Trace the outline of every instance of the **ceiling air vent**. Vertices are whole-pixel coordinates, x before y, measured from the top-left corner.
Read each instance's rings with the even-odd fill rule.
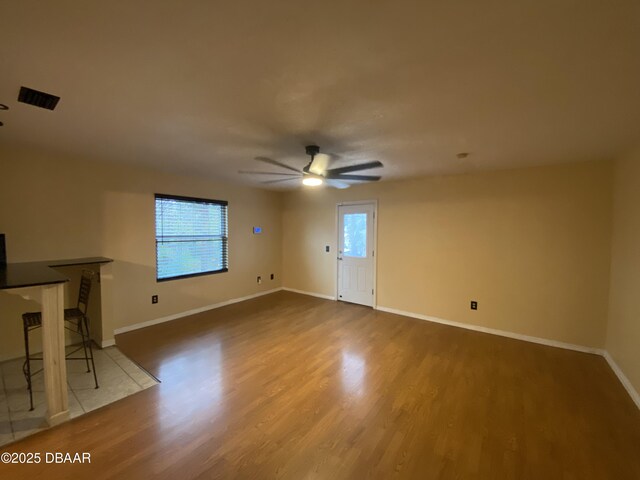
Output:
[[[20,102],[47,109],[54,110],[60,98],[60,97],[28,88],[23,86],[20,89],[18,100]]]

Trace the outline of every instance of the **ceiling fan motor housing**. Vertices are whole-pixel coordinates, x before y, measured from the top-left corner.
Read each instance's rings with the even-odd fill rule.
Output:
[[[319,153],[321,151],[320,150],[319,146],[315,145],[309,145],[305,147],[306,154],[312,157],[313,157]]]

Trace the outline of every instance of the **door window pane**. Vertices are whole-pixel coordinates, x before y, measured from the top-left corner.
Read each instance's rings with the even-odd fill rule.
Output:
[[[354,214],[344,214],[344,250],[343,254],[346,256],[363,258],[366,257],[367,247],[367,213],[356,213]]]

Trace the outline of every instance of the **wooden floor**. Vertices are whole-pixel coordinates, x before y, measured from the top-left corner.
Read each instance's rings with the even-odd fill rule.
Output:
[[[6,447],[5,451],[56,452],[91,452],[91,465],[0,465],[0,479],[115,478],[131,479],[250,478],[324,479],[403,478],[430,479],[598,479],[640,479],[640,413],[603,358],[420,321],[347,304],[283,292],[122,335],[116,340],[122,350],[162,380],[161,384],[65,424]]]

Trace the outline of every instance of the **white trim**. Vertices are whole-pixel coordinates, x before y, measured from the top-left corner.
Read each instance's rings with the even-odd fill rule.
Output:
[[[337,300],[335,296],[328,295],[312,292],[303,291],[286,287],[282,287],[282,290],[300,294],[311,296],[334,301]]]
[[[101,348],[105,348],[110,347],[115,345],[115,339],[111,338],[113,339],[103,340],[101,343]]]
[[[603,350],[598,348],[582,346],[543,338],[530,336],[496,329],[447,320],[436,317],[410,312],[387,307],[379,306],[376,309],[384,312],[396,314],[427,321],[470,330],[521,340],[534,343],[592,354],[603,355]]]
[[[378,201],[377,199],[370,199],[368,200],[349,201],[339,202],[338,201],[337,206],[342,206],[361,205],[365,205],[369,204],[374,203],[377,205]]]
[[[447,320],[432,316],[381,306],[373,307],[380,311],[404,316],[445,325],[529,342],[559,348],[603,356],[636,405],[640,410],[640,395],[614,360],[612,356],[606,350],[578,345],[496,329]],[[229,300],[215,304],[169,316],[121,328],[115,330],[114,334],[122,333],[169,321],[213,309],[276,292],[282,290],[329,300],[335,301],[337,297],[333,296],[284,287],[274,289],[247,296]],[[102,349],[116,344],[115,339],[108,339],[101,342]]]
[[[14,354],[4,355],[0,356],[0,363],[2,363],[14,360],[21,358],[24,358],[24,353],[22,353],[14,357]],[[34,352],[34,354],[37,353],[41,353],[39,352]]]
[[[622,384],[638,408],[640,409],[640,395],[636,389],[633,386],[629,380],[615,361],[608,351],[604,351],[603,355],[607,362]]]
[[[119,328],[114,330],[114,335],[115,335],[163,323],[188,316],[240,302],[266,295],[282,290],[282,287],[242,297],[227,300],[214,304],[209,305],[167,316]]]
[[[378,249],[377,245],[378,227],[378,199],[366,200],[338,202],[336,205],[336,218],[335,225],[336,245],[335,278],[335,299],[339,299],[339,262],[338,258],[340,242],[340,231],[339,227],[340,221],[340,207],[366,205],[373,205],[373,253],[373,291],[372,308],[377,309],[377,296],[378,292],[377,283],[377,269]]]

